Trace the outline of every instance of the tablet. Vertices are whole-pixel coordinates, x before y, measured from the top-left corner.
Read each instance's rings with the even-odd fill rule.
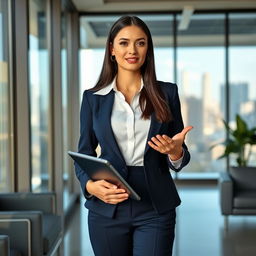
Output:
[[[140,200],[140,197],[118,172],[111,164],[109,161],[104,159],[95,157],[88,155],[70,151],[68,151],[68,153],[73,159],[80,167],[80,168],[86,172],[89,177],[93,180],[105,180],[111,183],[116,185],[118,188],[122,188],[126,190],[126,191],[132,199],[139,200]]]

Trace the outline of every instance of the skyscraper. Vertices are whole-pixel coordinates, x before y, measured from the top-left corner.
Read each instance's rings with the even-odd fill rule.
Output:
[[[230,121],[234,121],[236,116],[236,114],[241,113],[241,108],[242,104],[248,101],[248,93],[249,87],[248,83],[244,82],[239,82],[241,83],[230,83],[230,92],[229,90],[230,96],[230,103],[229,107]],[[225,98],[225,88],[223,84],[221,87],[221,109],[223,112],[224,113],[226,108],[225,107],[226,103]]]

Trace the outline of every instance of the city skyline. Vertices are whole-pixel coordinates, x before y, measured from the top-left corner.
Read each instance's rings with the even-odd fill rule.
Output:
[[[177,74],[178,86],[181,103],[183,119],[185,125],[193,125],[195,128],[192,135],[187,137],[187,143],[190,149],[192,156],[192,160],[189,168],[184,169],[185,172],[216,172],[225,169],[225,160],[216,160],[223,152],[223,146],[218,146],[210,151],[210,145],[219,142],[225,138],[225,132],[222,120],[225,116],[221,106],[223,102],[221,89],[225,80],[224,55],[224,48],[216,48],[210,49],[206,47],[202,49],[192,48],[178,48],[177,55],[178,55],[177,66],[178,70]],[[81,92],[81,96],[84,89],[88,89],[94,86],[98,78],[101,68],[105,49],[88,49],[86,50],[80,50],[80,67],[82,72],[80,72]],[[164,81],[173,82],[173,48],[155,48],[155,61],[157,78]],[[237,66],[233,66],[230,75],[231,79],[230,83],[230,87],[238,83],[243,84],[247,84],[248,90],[247,95],[248,101],[242,101],[244,111],[247,111],[247,115],[253,115],[249,110],[252,108],[250,101],[256,101],[256,91],[252,88],[254,83],[256,85],[256,80],[251,74],[248,78],[240,72],[240,76],[235,75],[234,78],[238,79],[236,82],[233,78],[233,72],[241,69]],[[230,109],[234,112],[235,101],[231,101]],[[236,55],[240,53],[237,51],[232,52]],[[238,55],[231,58],[238,58]],[[256,53],[254,48],[256,58]]]
[[[200,98],[202,73],[211,73],[212,81],[213,99],[219,100],[219,88],[225,81],[224,52],[224,48],[216,47],[206,47],[198,49],[195,47],[188,48],[178,48],[177,55],[177,63],[178,73],[177,84],[181,93],[182,93],[181,84],[181,72],[189,72],[191,84],[187,89],[187,94],[193,95]],[[256,56],[256,47],[247,47],[231,47],[230,52],[230,62],[234,59],[235,64],[230,65],[230,84],[240,82],[248,83],[249,87],[249,95],[251,100],[256,98],[256,80],[253,69]],[[82,49],[80,52],[80,67],[83,72],[80,72],[80,77],[81,91],[94,86],[98,78],[102,66],[105,49]],[[169,82],[174,82],[173,69],[173,48],[155,48],[155,60],[156,72],[158,80]],[[246,61],[246,65],[240,65],[245,59]],[[241,51],[243,52],[241,57]]]

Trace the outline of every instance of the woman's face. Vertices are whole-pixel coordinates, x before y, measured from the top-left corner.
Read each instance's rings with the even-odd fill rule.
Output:
[[[113,43],[110,47],[111,53],[115,58],[118,65],[118,71],[124,70],[129,71],[139,71],[144,62],[146,57],[148,46],[147,36],[141,28],[137,26],[133,25],[131,26],[127,26],[120,30],[114,39]]]

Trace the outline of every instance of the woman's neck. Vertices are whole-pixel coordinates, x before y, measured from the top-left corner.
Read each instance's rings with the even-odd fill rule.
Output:
[[[141,73],[139,72],[118,72],[116,80],[116,83],[117,89],[123,92],[136,92],[140,90],[141,82]]]

